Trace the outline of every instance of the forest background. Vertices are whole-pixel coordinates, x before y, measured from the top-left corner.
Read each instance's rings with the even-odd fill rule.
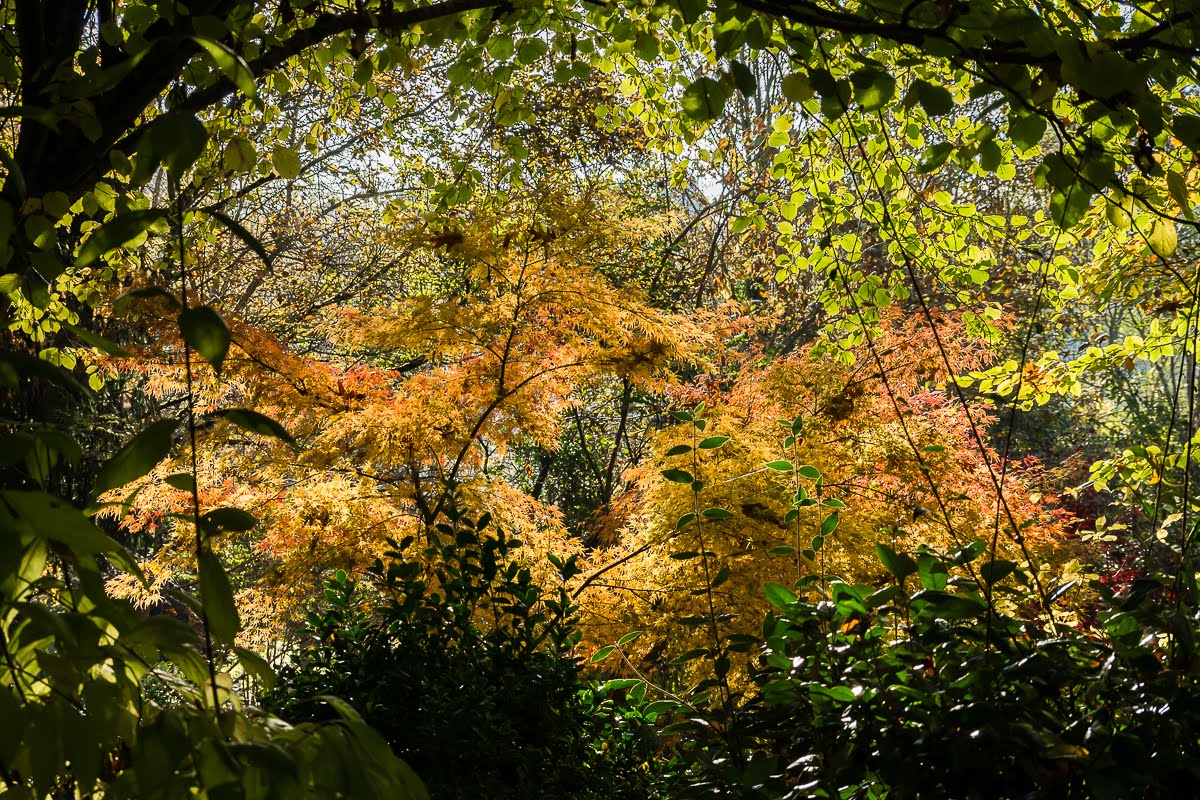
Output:
[[[1197,778],[1196,452],[1198,16],[1191,3],[702,3],[305,2],[10,1],[3,12],[0,246],[4,428],[0,445],[0,714],[0,792],[20,796],[674,797],[1148,796],[1188,790]],[[972,752],[995,752],[998,775],[980,776]]]

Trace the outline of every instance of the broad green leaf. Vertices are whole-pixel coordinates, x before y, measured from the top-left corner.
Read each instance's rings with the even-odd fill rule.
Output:
[[[674,446],[667,451],[666,456],[671,457],[686,454],[692,452],[692,448],[690,445],[683,444]]]
[[[782,78],[782,91],[785,98],[793,103],[801,103],[813,97],[815,93],[807,75],[803,73],[794,73]]]
[[[950,91],[943,87],[935,85],[923,80],[917,80],[913,84],[906,99],[906,105],[911,106],[914,101],[920,104],[928,116],[933,117],[945,115],[952,111],[954,106],[953,97]]]
[[[854,97],[862,108],[867,111],[877,111],[887,106],[894,97],[896,85],[895,79],[885,71],[873,68],[864,68],[853,73],[850,78],[851,83],[854,89]]]
[[[209,55],[218,68],[237,89],[249,98],[257,98],[257,89],[252,71],[242,57],[227,46],[219,42],[198,36],[193,38]]]
[[[719,448],[728,441],[730,437],[726,436],[713,436],[704,439],[697,444],[700,449],[710,450]]]
[[[735,85],[740,93],[746,97],[753,97],[757,91],[758,85],[757,79],[752,70],[742,62],[734,60],[730,62],[730,69]]]
[[[84,343],[110,356],[122,358],[130,358],[132,354],[105,338],[85,328],[67,323],[63,325]]]
[[[942,166],[953,152],[955,148],[953,144],[949,142],[939,142],[925,150],[923,159],[916,169],[917,173],[927,173],[935,170]]]
[[[191,492],[195,487],[195,483],[194,476],[190,473],[178,473],[169,476],[163,480],[168,485],[179,490]]]
[[[725,509],[714,507],[706,509],[701,512],[702,516],[708,519],[719,520],[728,519],[733,517],[732,513]]]
[[[219,314],[209,306],[200,306],[183,310],[178,317],[179,328],[184,340],[212,365],[214,372],[219,373],[231,342],[231,335],[228,327]]]
[[[1065,230],[1071,229],[1080,222],[1090,206],[1092,196],[1091,189],[1082,183],[1075,183],[1064,189],[1057,189],[1052,193],[1050,203],[1051,216],[1055,223]]]
[[[674,469],[663,470],[661,474],[669,481],[682,484],[689,484],[693,482],[693,476],[688,472],[684,470]]]
[[[7,491],[2,493],[3,501],[8,510],[19,520],[26,523],[35,535],[64,544],[77,556],[84,556],[121,551],[120,545],[101,531],[78,509],[61,499],[41,491]]]
[[[292,437],[282,425],[273,419],[251,409],[241,408],[224,409],[213,412],[212,416],[225,419],[237,426],[250,432],[279,439],[295,449],[299,447]]]
[[[193,165],[204,151],[208,140],[208,133],[202,122],[193,114],[174,110],[152,121],[149,131],[149,140],[153,156],[177,177]]]
[[[821,480],[821,475],[818,469],[810,465],[803,465],[797,469],[797,474],[808,479],[816,481]]]
[[[791,462],[784,460],[777,460],[766,463],[766,468],[777,471],[786,472],[791,472],[793,469]]]
[[[597,663],[604,660],[610,656],[616,649],[616,645],[607,645],[599,649],[593,654],[589,660],[589,663]]]
[[[916,572],[918,568],[917,562],[908,555],[903,553],[898,553],[888,545],[878,542],[875,546],[876,552],[882,564],[898,581],[902,581],[908,576]]]
[[[949,577],[946,566],[941,559],[927,554],[923,554],[918,557],[918,576],[921,583],[926,589],[940,591],[946,587]]]
[[[1166,173],[1166,181],[1169,193],[1180,208],[1181,212],[1187,219],[1195,221],[1196,217],[1192,209],[1189,187],[1183,175],[1172,170]]]
[[[1034,147],[1040,143],[1047,127],[1047,122],[1045,118],[1036,114],[1016,116],[1010,119],[1009,128],[1010,139],[1019,150],[1026,151]]]
[[[706,121],[716,119],[723,112],[727,97],[724,87],[717,81],[709,77],[701,77],[688,86],[685,90],[682,97],[682,107],[686,115],[698,121]]]
[[[177,420],[163,419],[150,424],[127,443],[107,462],[100,469],[92,489],[93,498],[115,488],[123,486],[145,475],[167,456],[170,450],[173,435],[178,425]]]
[[[220,507],[209,511],[201,516],[201,526],[209,530],[210,534],[222,531],[237,532],[243,532],[251,530],[258,525],[258,519],[252,514],[240,509],[229,507]]]
[[[998,559],[984,563],[979,566],[980,574],[988,585],[995,584],[1014,572],[1017,566],[1016,562],[1009,560]]]
[[[1188,114],[1181,114],[1174,117],[1172,124],[1172,129],[1176,137],[1185,145],[1196,154],[1200,154],[1200,116]]]
[[[795,594],[788,588],[778,583],[769,582],[764,585],[764,593],[770,603],[781,610],[785,610],[792,604],[796,602],[797,598]]]
[[[826,537],[832,534],[838,527],[840,519],[839,512],[834,511],[823,520],[821,527],[821,536]]]
[[[223,643],[232,643],[240,627],[240,619],[235,605],[232,586],[221,562],[213,553],[206,550],[199,555],[199,586],[205,616],[210,632],[215,639]]]
[[[166,219],[164,211],[153,209],[124,212],[118,215],[98,229],[93,231],[80,248],[76,261],[77,267],[85,267],[90,265],[103,255],[129,243],[139,238],[159,222]]]
[[[634,631],[621,636],[617,643],[618,646],[624,646],[630,643],[639,637],[644,632],[640,631]]]
[[[238,662],[245,673],[259,682],[266,691],[271,691],[276,681],[276,674],[269,662],[260,655],[248,649],[235,646],[233,649],[238,658]]]
[[[1149,232],[1147,236],[1147,242],[1152,251],[1161,258],[1168,258],[1175,254],[1178,244],[1178,238],[1176,223],[1172,220],[1155,217],[1151,223]]]
[[[675,526],[677,530],[681,530],[694,521],[696,517],[695,513],[690,512],[681,516],[677,521]]]
[[[236,136],[231,138],[227,144],[222,157],[222,164],[224,168],[233,172],[246,172],[252,169],[257,161],[257,155],[255,147],[249,140],[241,136]]]
[[[277,145],[272,152],[272,163],[277,174],[287,180],[292,180],[298,177],[302,170],[302,165],[299,157],[295,150],[283,145]]]

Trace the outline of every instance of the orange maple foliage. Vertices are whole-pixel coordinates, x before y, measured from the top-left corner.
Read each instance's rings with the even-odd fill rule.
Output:
[[[690,318],[653,309],[633,286],[616,287],[601,274],[607,264],[649,257],[649,242],[663,235],[672,220],[629,216],[612,196],[550,197],[447,219],[411,215],[403,235],[412,269],[441,275],[440,289],[375,309],[368,304],[331,310],[321,333],[341,357],[334,363],[295,354],[259,327],[230,319],[235,344],[219,381],[206,376],[195,388],[198,409],[246,405],[279,419],[304,446],[296,455],[276,441],[246,436],[221,421],[205,421],[199,433],[198,477],[204,503],[235,504],[258,515],[261,525],[250,538],[226,545],[228,557],[246,562],[247,586],[272,592],[285,612],[311,598],[332,569],[358,570],[388,549],[385,539],[414,535],[418,543],[452,502],[493,516],[498,524],[527,542],[541,565],[547,551],[565,555],[579,548],[568,536],[557,511],[533,500],[504,478],[499,468],[510,445],[519,440],[555,448],[564,415],[586,387],[618,376],[645,390],[661,391],[673,384],[672,366],[697,356],[708,335]],[[181,393],[180,343],[170,337],[170,313],[160,308],[146,320],[155,343],[132,368],[145,374],[147,391],[163,400]],[[188,498],[162,481],[183,466],[174,462],[153,472],[123,525],[141,533],[162,522],[145,510],[182,510]],[[189,571],[188,523],[173,519],[169,535],[147,565],[156,576]],[[112,587],[131,594],[133,586]]]
[[[591,582],[581,597],[592,643],[605,644],[632,630],[649,631],[629,648],[645,669],[665,669],[666,657],[709,644],[707,627],[685,621],[704,614],[704,574],[694,553],[713,552],[709,575],[722,575],[715,592],[724,630],[754,633],[763,614],[762,588],[767,581],[789,585],[808,573],[882,587],[892,579],[874,554],[878,541],[903,551],[925,545],[947,552],[976,540],[997,541],[1000,555],[1024,562],[1029,555],[1036,570],[1045,562],[1061,563],[1069,551],[1067,516],[1051,498],[1034,491],[1035,466],[1010,464],[1005,477],[1004,505],[998,505],[991,474],[1000,475],[997,453],[977,442],[962,406],[944,386],[949,377],[924,323],[892,313],[873,343],[883,367],[860,345],[849,367],[818,346],[810,346],[783,358],[747,352],[732,376],[711,376],[673,392],[685,409],[704,402],[705,430],[699,433],[686,421],[656,434],[655,457],[628,476],[634,488],[620,502],[625,515],[617,546],[595,557]],[[937,321],[954,372],[981,365],[988,351],[951,320]],[[668,451],[710,436],[730,436],[721,446],[667,456]],[[663,478],[663,469],[681,469],[703,484],[702,491]],[[982,436],[996,419],[982,406],[973,406],[970,414]],[[733,512],[728,519],[698,517],[679,526],[676,521],[709,507]],[[833,513],[838,524],[815,549],[812,541]],[[791,514],[797,493],[833,505],[814,504]],[[820,482],[790,469],[815,466]],[[804,423],[789,447],[785,443],[798,416]],[[719,377],[732,382],[724,391]]]

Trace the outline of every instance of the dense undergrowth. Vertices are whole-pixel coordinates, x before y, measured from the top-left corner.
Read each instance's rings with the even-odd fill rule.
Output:
[[[615,665],[619,677],[598,675],[595,667],[635,638],[630,635],[583,664],[575,608],[562,584],[547,593],[533,584],[503,533],[459,519],[438,527],[446,542],[433,546],[435,587],[418,577],[416,564],[380,560],[366,577],[367,593],[342,573],[326,585],[327,611],[310,617],[311,646],[296,655],[266,703],[287,719],[319,718],[311,697],[332,692],[351,701],[425,780],[433,797],[594,797],[893,798],[1162,797],[1184,795],[1200,776],[1194,745],[1200,725],[1197,589],[1161,575],[1142,577],[1121,597],[1097,583],[1088,626],[1046,625],[1033,575],[1011,561],[988,559],[986,543],[976,542],[946,554],[926,549],[900,554],[881,544],[877,554],[892,580],[880,587],[807,576],[790,587],[768,584],[761,637],[741,649],[751,656],[731,706],[719,702],[716,672],[690,686],[654,684]],[[573,563],[559,564],[561,579],[573,578]]]

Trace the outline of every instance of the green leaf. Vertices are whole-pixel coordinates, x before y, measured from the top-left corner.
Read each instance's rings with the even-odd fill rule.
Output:
[[[521,44],[517,51],[517,56],[518,62],[524,65],[532,64],[546,54],[548,48],[546,42],[537,37],[524,40]]]
[[[680,422],[693,422],[693,415],[689,412],[680,410],[682,411],[673,411],[669,413],[674,419]]]
[[[706,509],[701,512],[702,516],[708,519],[721,520],[732,518],[733,514],[727,510],[716,507]]]
[[[190,473],[178,473],[169,476],[163,480],[168,485],[179,490],[192,492],[195,487],[194,476]]]
[[[1009,133],[1011,141],[1019,150],[1026,151],[1036,146],[1041,142],[1047,127],[1047,122],[1045,118],[1039,115],[1034,114],[1012,117],[1009,123]]]
[[[774,556],[794,555],[797,552],[795,548],[791,546],[778,546],[769,549],[767,554]]]
[[[1017,566],[1015,562],[1010,560],[996,559],[996,560],[985,562],[979,566],[980,575],[982,576],[986,584],[991,585],[997,583],[1014,572]]]
[[[676,530],[680,530],[684,528],[696,519],[696,515],[690,512],[681,516],[676,523]]]
[[[34,491],[7,491],[2,494],[4,506],[20,521],[26,523],[35,535],[66,545],[78,557],[105,553],[124,554],[123,550],[117,542],[102,532],[78,509],[61,499],[44,492]]]
[[[810,693],[826,696],[839,702],[848,703],[853,701],[857,698],[854,692],[850,687],[844,686],[836,686],[828,687],[817,685],[810,686]]]
[[[257,98],[257,89],[252,71],[242,57],[227,46],[219,42],[198,36],[193,38],[209,55],[215,64],[232,84],[241,92],[249,98]]]
[[[829,71],[824,69],[812,69],[809,74],[810,83],[821,97],[821,112],[828,120],[834,120],[843,116],[848,108],[853,89],[849,81],[835,79]]]
[[[70,331],[78,338],[86,344],[108,355],[121,358],[130,358],[132,354],[105,338],[85,328],[67,323],[62,326]]]
[[[873,68],[864,68],[854,72],[849,78],[854,89],[854,95],[860,106],[867,111],[877,111],[887,106],[895,96],[896,80],[886,72]]]
[[[222,531],[235,532],[244,532],[254,529],[258,524],[258,519],[252,514],[240,509],[229,507],[220,507],[206,512],[201,518],[201,526],[209,530],[210,534]]]
[[[1189,194],[1189,189],[1186,180],[1182,174],[1171,170],[1166,173],[1166,181],[1169,193],[1175,201],[1186,218],[1192,221],[1196,220]]]
[[[797,471],[797,475],[816,481],[821,481],[821,474],[816,468],[810,465],[802,465]]]
[[[878,542],[875,546],[876,552],[882,564],[897,580],[901,581],[918,570],[918,565],[908,554],[898,553],[888,545]]]
[[[1168,258],[1175,254],[1178,244],[1178,237],[1175,221],[1155,216],[1151,224],[1147,242],[1152,251],[1161,258]]]
[[[838,527],[840,519],[839,512],[834,511],[823,520],[821,527],[821,536],[826,537],[832,534]]]
[[[234,600],[233,590],[228,577],[219,559],[212,553],[206,550],[199,555],[199,586],[205,616],[210,632],[215,639],[223,643],[232,643],[240,627],[240,621]]]
[[[298,177],[302,170],[302,165],[299,157],[295,150],[282,145],[278,145],[273,148],[272,157],[272,163],[277,174],[287,180],[292,180]]]
[[[1075,183],[1065,189],[1057,189],[1052,193],[1050,203],[1051,215],[1056,224],[1065,230],[1069,229],[1078,224],[1090,206],[1092,194],[1092,190],[1081,183]]]
[[[917,173],[929,173],[941,167],[953,152],[955,148],[953,144],[949,142],[940,142],[930,147],[925,150],[923,159],[916,169]]]
[[[770,603],[781,610],[785,610],[792,604],[796,602],[797,598],[795,594],[786,587],[777,583],[769,582],[764,585],[764,593]]]
[[[697,444],[700,449],[710,450],[719,448],[728,441],[730,437],[726,436],[713,436],[704,439]]]
[[[641,631],[634,631],[621,636],[617,643],[617,646],[625,646],[640,637],[643,632]]]
[[[248,675],[259,682],[268,693],[276,683],[276,674],[268,661],[258,654],[245,648],[235,646],[233,650],[243,671]]]
[[[228,142],[222,157],[222,165],[225,169],[239,173],[248,171],[254,167],[257,161],[257,153],[254,145],[247,138],[240,136],[234,136]],[[214,213],[206,210],[206,213]]]
[[[254,410],[245,408],[221,409],[212,413],[213,417],[222,418],[243,429],[256,434],[277,438],[289,445],[294,449],[298,449],[297,443],[282,425],[273,419]]]
[[[208,140],[208,133],[203,124],[194,114],[180,111],[173,111],[159,117],[151,123],[149,130],[149,141],[152,155],[177,177],[193,165],[204,151]]]
[[[775,460],[777,461],[768,462],[765,466],[769,469],[784,472],[791,472],[793,469],[791,462],[784,460]]]
[[[740,93],[746,97],[751,97],[755,95],[758,87],[758,81],[753,71],[746,65],[739,61],[734,60],[730,62],[730,69],[735,85]]]
[[[683,484],[689,484],[693,482],[693,476],[685,470],[673,469],[662,470],[663,477],[672,482]]]
[[[943,87],[935,85],[923,80],[917,80],[912,85],[909,96],[915,99],[922,107],[928,116],[933,117],[940,116],[950,113],[954,106],[953,96],[950,91]],[[906,103],[911,104],[907,97]]]
[[[707,648],[695,648],[684,653],[672,659],[669,663],[672,665],[679,665],[708,656],[712,652]]]
[[[616,645],[607,645],[597,650],[589,660],[589,663],[597,663],[604,660],[610,656],[616,649]]]
[[[230,330],[219,314],[209,306],[200,306],[183,310],[178,317],[179,328],[185,341],[211,364],[215,372],[219,373],[231,342]]]
[[[683,444],[674,446],[667,451],[666,457],[671,457],[686,454],[692,452],[692,448],[690,445]]]
[[[167,456],[170,450],[173,435],[178,425],[177,420],[163,419],[150,424],[127,443],[100,469],[92,489],[92,496],[97,497],[105,492],[125,485],[145,475]]]
[[[949,579],[947,568],[941,559],[927,554],[923,554],[918,557],[918,576],[921,583],[926,589],[940,591],[946,587]]]
[[[782,78],[782,91],[785,98],[794,103],[801,103],[813,97],[815,93],[807,75],[803,73],[794,73]]]
[[[701,77],[688,86],[685,90],[682,97],[682,107],[686,115],[698,121],[706,121],[715,119],[720,116],[723,111],[727,98],[724,87],[717,81],[709,77]]]
[[[1182,114],[1175,116],[1172,125],[1172,129],[1176,137],[1195,154],[1200,155],[1200,116],[1188,114]]]
[[[82,268],[90,265],[103,255],[136,240],[157,223],[165,219],[165,212],[154,209],[127,211],[118,215],[98,229],[94,230],[80,248],[75,264]]]

